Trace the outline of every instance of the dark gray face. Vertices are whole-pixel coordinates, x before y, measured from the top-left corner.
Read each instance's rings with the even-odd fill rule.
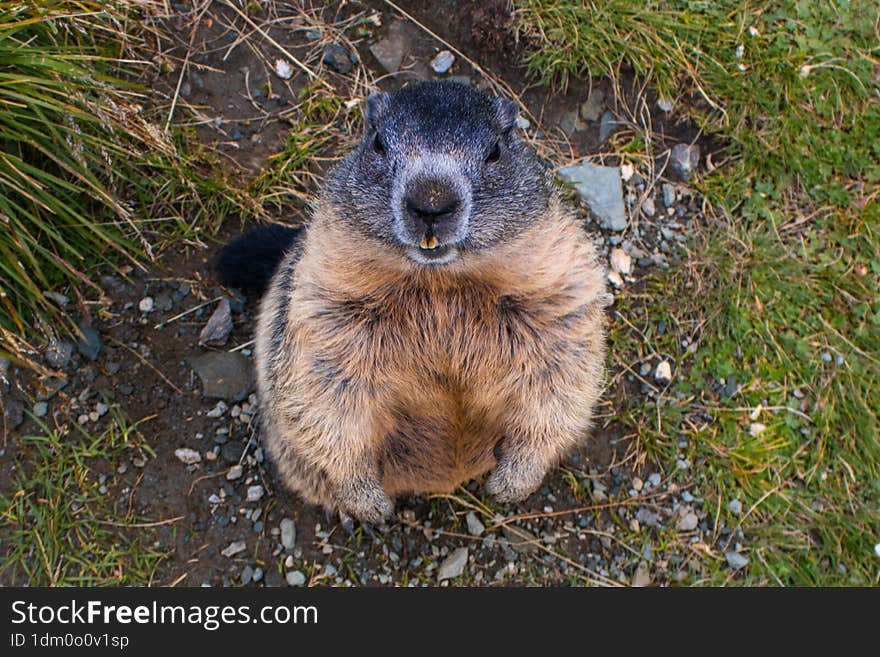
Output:
[[[446,82],[413,84],[395,92],[373,94],[366,103],[367,130],[359,143],[330,176],[329,187],[331,201],[354,228],[399,246],[405,255],[422,265],[443,265],[470,251],[487,248],[515,235],[538,218],[546,207],[548,189],[542,170],[526,146],[520,142],[513,128],[517,110],[511,102],[489,96],[464,85]]]

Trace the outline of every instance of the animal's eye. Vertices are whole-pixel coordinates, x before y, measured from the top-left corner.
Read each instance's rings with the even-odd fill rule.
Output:
[[[500,159],[501,153],[501,147],[500,142],[496,142],[486,157],[486,162],[489,163],[496,162]]]
[[[384,141],[379,133],[376,134],[373,140],[373,148],[376,153],[380,154],[384,154],[386,151],[386,149]]]

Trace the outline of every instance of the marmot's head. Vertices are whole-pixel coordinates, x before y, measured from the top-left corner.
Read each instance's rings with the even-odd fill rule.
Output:
[[[449,82],[432,82],[410,85],[392,93],[373,93],[366,102],[366,132],[357,146],[332,173],[328,185],[330,201],[354,230],[361,230],[392,245],[411,260],[424,265],[443,265],[477,249],[485,249],[512,237],[539,218],[547,204],[549,189],[540,165],[515,132],[516,105],[500,98],[493,98],[467,86]]]

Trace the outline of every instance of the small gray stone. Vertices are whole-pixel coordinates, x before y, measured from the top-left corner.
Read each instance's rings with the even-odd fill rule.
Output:
[[[154,308],[154,302],[153,298],[149,296],[145,296],[139,301],[138,306],[139,310],[143,313],[150,313]]]
[[[623,231],[627,226],[627,219],[624,205],[622,183],[619,167],[607,167],[589,164],[565,167],[559,170],[558,175],[563,182],[574,183],[575,189],[591,210],[600,220],[604,227],[616,232]]]
[[[221,450],[224,461],[231,464],[237,464],[239,463],[244,452],[244,445],[237,441],[229,441],[224,443]]]
[[[668,99],[663,98],[659,98],[656,103],[658,108],[665,113],[670,113],[673,109],[673,103]]]
[[[259,582],[263,579],[264,572],[262,568],[258,567],[254,569],[252,577],[254,583]]]
[[[450,76],[447,80],[454,83],[461,84],[465,86],[472,86],[472,77],[464,75],[458,76]]]
[[[635,517],[641,525],[652,527],[656,527],[659,523],[660,519],[659,514],[655,513],[644,507],[640,507],[637,511]]]
[[[669,384],[672,380],[672,370],[669,361],[664,360],[659,363],[656,368],[654,374],[654,378],[657,383],[663,385]]]
[[[351,72],[352,68],[352,63],[347,50],[337,43],[332,43],[324,46],[323,55],[323,62],[328,65],[341,74],[347,74]]]
[[[412,32],[407,23],[401,20],[395,20],[390,26],[385,38],[370,46],[370,51],[385,71],[393,74],[399,70],[405,55],[409,51],[412,40]]]
[[[697,516],[692,512],[688,513],[679,520],[677,526],[679,530],[684,531],[693,531],[697,526],[699,521]]]
[[[234,541],[221,551],[222,555],[228,558],[232,557],[246,550],[247,548],[245,541]]]
[[[243,474],[243,466],[236,464],[230,467],[226,475],[226,479],[230,481],[234,481],[239,479]]]
[[[171,310],[174,303],[172,299],[168,294],[162,293],[157,296],[155,300],[155,305],[161,310],[166,312]]]
[[[239,352],[220,352],[218,353],[206,353],[192,358],[188,361],[202,381],[204,397],[231,401],[243,401],[253,388],[253,367],[251,361]]]
[[[199,335],[199,345],[212,345],[217,346],[225,344],[233,328],[230,304],[228,297],[223,297]]]
[[[82,334],[82,338],[77,343],[77,349],[81,354],[90,360],[96,360],[100,354],[103,348],[103,344],[101,340],[100,334],[96,329],[89,325],[81,323],[78,328]]]
[[[619,124],[614,115],[610,111],[606,111],[601,118],[599,132],[599,141],[604,142],[608,139]]]
[[[518,129],[523,130],[527,130],[531,125],[530,121],[526,118],[522,116],[518,115],[515,120],[515,124]]]
[[[448,49],[440,52],[431,60],[430,65],[433,71],[438,74],[446,74],[452,66],[455,60],[454,56]]]
[[[667,207],[671,207],[675,203],[676,197],[675,187],[665,182],[661,187],[664,205]]]
[[[243,585],[248,585],[253,579],[254,573],[254,569],[250,565],[246,565],[242,570],[240,577],[240,583]]]
[[[468,547],[460,547],[453,551],[444,561],[440,566],[438,572],[438,580],[441,581],[457,577],[463,573],[468,560]]]
[[[286,573],[286,580],[288,585],[297,587],[302,586],[306,583],[306,579],[304,574],[300,571],[297,570]]]
[[[50,367],[61,369],[67,366],[74,352],[74,345],[65,341],[59,341],[53,343],[46,352],[46,360]]]
[[[738,570],[744,567],[749,563],[749,558],[738,552],[730,551],[725,553],[725,557],[729,567],[734,570]]]
[[[653,217],[656,211],[655,204],[652,198],[648,197],[641,205],[641,209],[644,214],[649,217]]]
[[[46,416],[48,412],[48,403],[40,401],[42,402],[37,402],[33,405],[32,410],[33,414],[37,417],[41,418]]]
[[[263,497],[264,491],[263,487],[260,485],[256,485],[252,486],[249,486],[247,490],[247,498],[246,498],[248,502],[254,502],[258,501]]]
[[[293,519],[286,518],[281,521],[280,525],[281,543],[285,550],[289,552],[295,548],[296,536],[296,527]]]
[[[603,114],[605,95],[601,89],[594,89],[586,101],[581,104],[580,109],[580,114],[583,119],[594,123]]]
[[[669,163],[669,169],[675,176],[681,180],[687,180],[692,172],[696,170],[699,164],[700,154],[700,147],[696,144],[684,144],[680,143],[672,147]]]
[[[530,553],[538,551],[539,539],[532,533],[520,527],[509,524],[502,525],[502,532],[505,537],[512,548],[519,552]]]
[[[732,499],[728,504],[728,510],[733,514],[737,515],[741,514],[743,509],[742,502],[737,499]]]
[[[579,113],[577,109],[573,109],[564,113],[560,118],[559,122],[559,126],[566,135],[570,137],[576,132],[583,130],[587,127],[585,123],[581,121]]]
[[[478,536],[482,535],[486,528],[473,512],[469,512],[466,516],[466,522],[469,534],[473,536]]]
[[[648,477],[648,481],[652,487],[658,486],[661,482],[661,475],[658,473],[653,473]]]
[[[15,400],[10,400],[5,404],[4,414],[6,427],[10,429],[15,429],[22,424],[24,416],[23,413],[24,408],[22,402]],[[37,402],[41,404],[45,402]]]

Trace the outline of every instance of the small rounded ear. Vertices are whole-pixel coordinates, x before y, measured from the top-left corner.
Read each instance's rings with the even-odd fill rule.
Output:
[[[372,92],[366,101],[365,115],[367,128],[373,128],[377,126],[389,103],[389,94],[384,92]]]
[[[499,97],[495,97],[494,102],[497,125],[502,133],[510,131],[514,127],[519,108],[516,104],[508,100]]]

